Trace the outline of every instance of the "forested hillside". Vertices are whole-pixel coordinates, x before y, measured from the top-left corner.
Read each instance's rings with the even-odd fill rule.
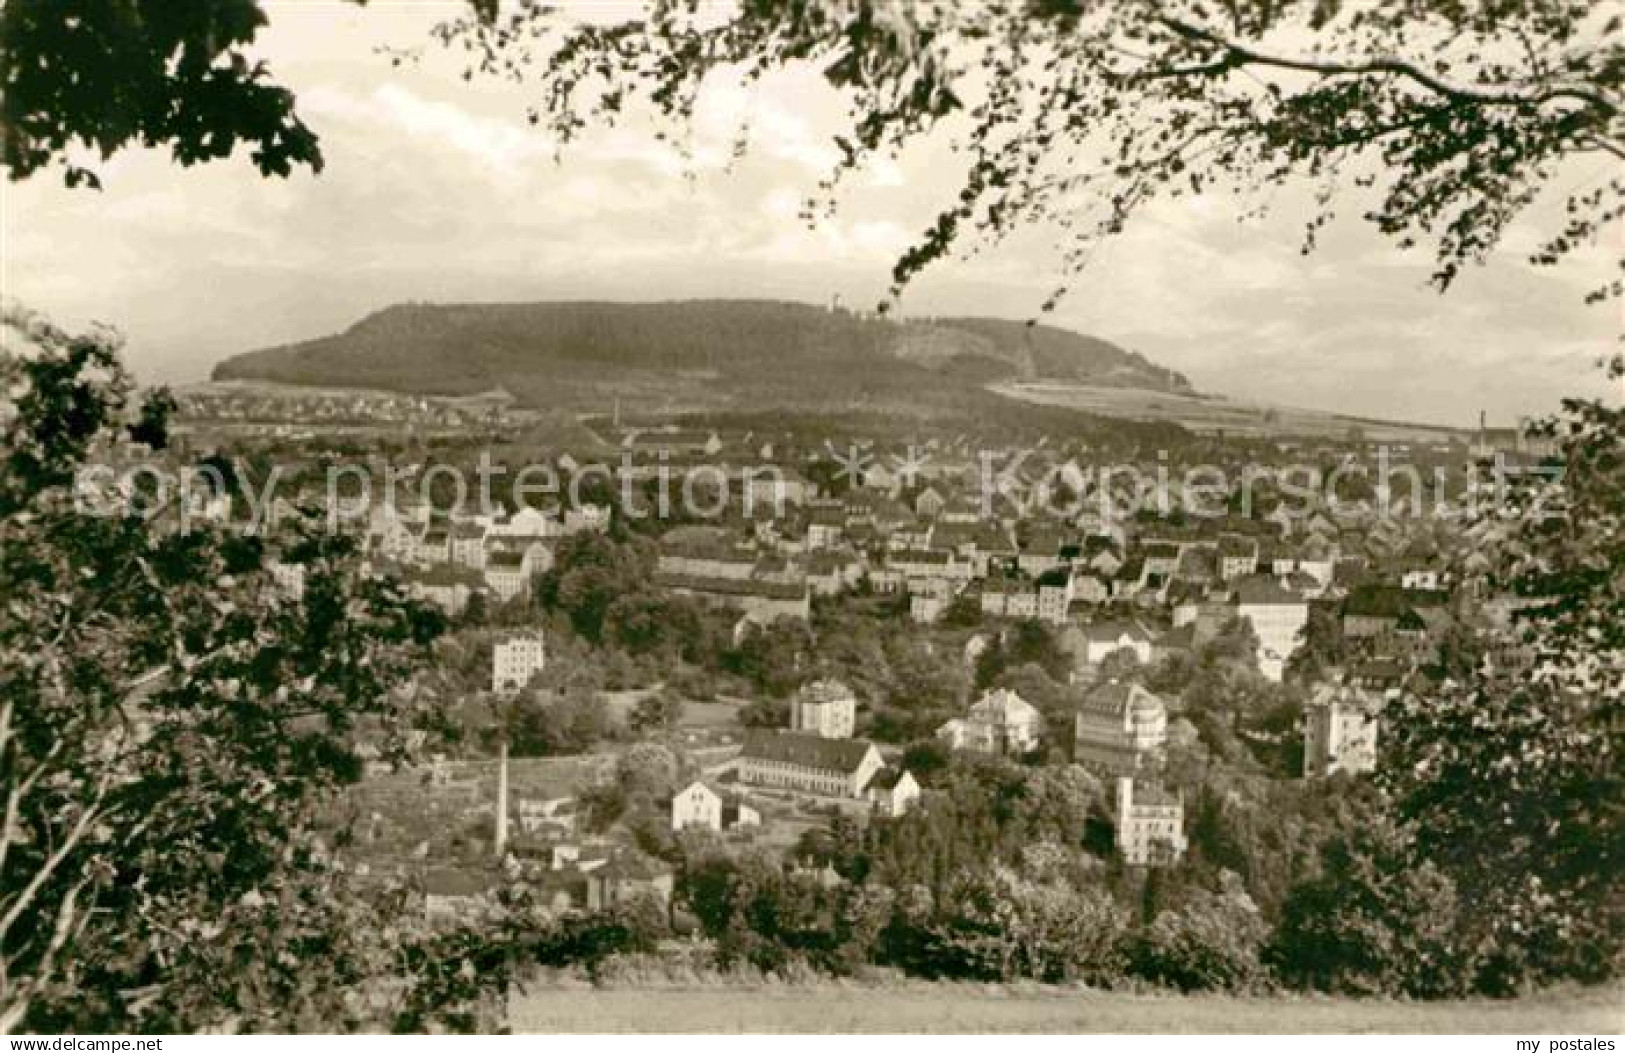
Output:
[[[991,319],[888,320],[784,302],[707,300],[661,303],[578,302],[462,305],[406,304],[383,309],[334,336],[235,356],[215,367],[215,380],[252,379],[321,386],[383,386],[402,391],[455,395],[503,388],[530,406],[598,406],[609,395],[672,406],[781,406],[822,409],[866,409],[929,415],[975,412],[991,398],[981,387],[991,381],[1040,378],[1163,391],[1189,391],[1187,379],[1104,341],[1053,328]]]

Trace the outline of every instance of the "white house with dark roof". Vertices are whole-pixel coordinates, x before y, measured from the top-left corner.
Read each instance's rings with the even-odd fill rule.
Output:
[[[863,740],[825,738],[821,736],[789,731],[771,732],[756,731],[748,734],[736,765],[738,780],[745,784],[857,799],[862,796],[871,779],[884,763],[877,747]]]
[[[1084,696],[1075,717],[1074,758],[1077,762],[1112,775],[1131,774],[1143,767],[1167,741],[1167,708],[1161,699],[1138,683],[1114,679],[1095,687]]]
[[[482,572],[488,589],[499,602],[508,602],[529,594],[532,576],[529,571],[529,564],[524,553],[503,549],[490,552]]]
[[[1116,843],[1124,861],[1131,866],[1165,866],[1177,863],[1186,850],[1188,842],[1183,830],[1183,804],[1181,796],[1170,794],[1158,787],[1121,776],[1117,781],[1116,806]]]
[[[1261,575],[1240,580],[1235,591],[1237,615],[1250,621],[1259,641],[1259,671],[1268,679],[1278,682],[1282,679],[1287,661],[1300,645],[1299,635],[1308,621],[1309,605],[1306,597],[1281,585],[1269,576]]]
[[[921,788],[909,771],[888,764],[875,773],[865,790],[865,795],[880,814],[894,818],[903,815],[921,797]]]
[[[671,803],[671,829],[675,832],[698,827],[720,833],[726,830],[759,826],[761,819],[759,811],[740,795],[725,792],[702,780],[696,780],[673,795]]]
[[[938,729],[937,738],[952,748],[1002,755],[1020,755],[1036,750],[1042,741],[1044,724],[1041,712],[1014,692],[1006,688],[987,692],[971,706],[965,717],[948,721]]]

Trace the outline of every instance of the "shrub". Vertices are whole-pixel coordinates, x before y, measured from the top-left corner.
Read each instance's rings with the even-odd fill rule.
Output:
[[[1197,890],[1180,909],[1161,911],[1138,939],[1133,958],[1134,971],[1145,979],[1182,990],[1244,990],[1257,985],[1266,977],[1260,954],[1269,930],[1237,876],[1228,871],[1222,872],[1219,891]]]

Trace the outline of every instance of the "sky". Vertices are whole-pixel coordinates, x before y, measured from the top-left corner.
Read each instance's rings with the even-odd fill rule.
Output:
[[[537,87],[461,76],[461,59],[428,43],[428,27],[462,8],[439,0],[376,0],[364,9],[327,0],[276,0],[257,47],[321,139],[326,169],[281,180],[260,178],[244,156],[182,169],[164,152],[134,150],[97,164],[104,190],[66,189],[52,172],[0,188],[0,294],[70,325],[106,321],[127,335],[126,357],[141,381],[175,383],[205,379],[215,361],[242,351],[329,334],[393,302],[768,297],[868,307],[884,296],[892,262],[956,191],[962,167],[943,136],[865,170],[845,191],[838,215],[808,230],[796,213],[834,162],[840,104],[811,70],[788,71],[748,90],[721,82],[707,92],[685,153],[654,138],[645,120],[589,134],[563,151],[524,119]],[[1469,269],[1443,297],[1426,285],[1431,260],[1425,252],[1406,253],[1354,218],[1333,223],[1314,256],[1300,257],[1302,202],[1283,190],[1270,216],[1243,221],[1229,196],[1159,204],[1098,252],[1049,322],[1114,341],[1186,374],[1202,391],[1375,417],[1469,425],[1484,411],[1496,425],[1554,409],[1564,395],[1621,396],[1595,365],[1621,332],[1619,303],[1584,307],[1583,293],[1607,280],[1625,233],[1550,270],[1528,267],[1523,256],[1562,215],[1561,194],[1537,203],[1486,267]],[[1059,277],[1053,230],[1033,229],[973,258],[940,263],[908,289],[899,307],[903,315],[973,314],[1032,319]],[[1555,181],[1561,191],[1608,175],[1607,165],[1587,160]],[[379,48],[423,48],[421,61],[396,68]],[[731,151],[743,120],[751,149],[736,162]]]

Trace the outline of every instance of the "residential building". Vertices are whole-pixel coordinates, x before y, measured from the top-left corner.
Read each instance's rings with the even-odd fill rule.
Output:
[[[1167,708],[1161,699],[1138,683],[1114,679],[1096,687],[1085,695],[1075,716],[1074,761],[1110,775],[1131,775],[1145,766],[1165,744],[1167,735]]]
[[[451,557],[450,532],[443,526],[430,526],[415,538],[413,558],[416,562],[428,565],[449,562]]]
[[[466,568],[442,564],[424,569],[410,568],[403,577],[409,593],[413,597],[436,605],[449,615],[456,616],[463,612],[474,593],[484,589],[484,579],[478,574]]]
[[[756,624],[766,624],[781,616],[806,621],[810,616],[810,591],[804,578],[799,584],[762,580],[699,577],[657,572],[656,583],[670,591],[743,611]]]
[[[834,739],[798,732],[756,732],[749,733],[737,762],[738,779],[744,784],[795,790],[828,796],[860,798],[873,775],[884,765],[879,751],[872,743],[851,739]]]
[[[1137,621],[1111,620],[1069,630],[1063,636],[1062,646],[1072,655],[1075,665],[1097,666],[1109,655],[1124,649],[1131,651],[1139,663],[1146,664],[1152,660],[1153,638],[1149,631]]]
[[[1004,755],[1022,755],[1037,749],[1043,738],[1043,716],[1037,709],[1008,688],[986,692],[969,710],[965,718],[952,720],[939,729],[938,736],[952,747]]]
[[[940,620],[950,603],[949,599],[941,595],[914,594],[910,598],[910,617],[913,622],[926,625],[933,624]]]
[[[928,486],[918,494],[914,502],[914,510],[919,515],[930,518],[934,518],[941,514],[946,504],[945,498],[933,487]]]
[[[810,550],[833,547],[839,543],[844,532],[846,517],[844,509],[838,506],[820,505],[812,509],[808,515],[806,525],[806,547]]]
[[[760,826],[761,814],[740,796],[726,793],[701,780],[697,780],[674,795],[671,804],[671,829],[675,832],[694,827],[701,827],[714,832]]]
[[[1441,586],[1441,576],[1438,568],[1418,563],[1402,569],[1400,576],[1401,587],[1408,591],[1424,591],[1431,592],[1439,590]]]
[[[602,911],[640,899],[651,899],[662,905],[668,904],[675,885],[674,875],[670,866],[659,860],[640,853],[625,852],[616,855],[603,865],[584,873],[586,884],[586,908],[590,911]]]
[[[563,530],[566,534],[572,534],[591,531],[603,533],[609,529],[611,513],[609,506],[584,504],[579,507],[566,510],[564,515]]]
[[[1260,672],[1268,679],[1278,682],[1282,679],[1287,661],[1300,645],[1300,634],[1308,620],[1309,611],[1308,600],[1302,595],[1284,587],[1268,576],[1256,576],[1241,580],[1235,591],[1237,615],[1250,621],[1259,641],[1258,657]]]
[[[1225,533],[1220,536],[1217,549],[1218,557],[1218,568],[1221,576],[1226,582],[1248,576],[1255,572],[1258,564],[1258,545],[1256,539],[1232,533]]]
[[[1378,718],[1382,703],[1381,695],[1345,684],[1325,684],[1317,690],[1305,710],[1303,730],[1304,738],[1304,778],[1326,777],[1339,772],[1358,774],[1375,770],[1377,760]]]
[[[803,686],[791,700],[790,727],[791,731],[811,733],[825,738],[844,739],[850,738],[854,735],[856,704],[855,695],[845,684],[835,680],[820,680]]]
[[[723,447],[717,432],[700,429],[682,429],[671,427],[629,433],[622,440],[622,447],[634,455],[656,456],[693,455],[716,455]]]
[[[847,552],[820,551],[813,551],[806,561],[806,579],[811,592],[818,596],[833,596],[856,586],[863,576],[865,565],[854,555]]]
[[[878,770],[867,785],[865,795],[880,814],[894,818],[902,815],[921,797],[921,789],[911,773],[904,769],[889,765]]]
[[[486,564],[485,529],[477,524],[469,523],[457,523],[449,530],[449,551],[452,562],[476,570],[483,570]]]
[[[507,602],[529,595],[532,578],[529,568],[529,562],[524,553],[498,549],[488,555],[484,569],[484,577],[487,588],[499,602]]]
[[[274,584],[283,599],[294,601],[302,600],[305,592],[306,568],[305,564],[292,564],[273,559],[268,564]]]
[[[1037,593],[1037,615],[1040,620],[1056,625],[1066,625],[1071,604],[1074,597],[1073,576],[1070,571],[1062,569],[1049,572],[1039,578]]]
[[[954,553],[948,551],[924,549],[906,549],[889,553],[887,559],[887,566],[903,575],[905,579],[926,578],[961,583],[969,582],[973,575],[973,565],[969,562],[956,559]]]
[[[1183,830],[1183,805],[1181,796],[1169,794],[1160,788],[1149,784],[1137,785],[1134,779],[1124,776],[1117,780],[1116,823],[1117,846],[1126,863],[1132,866],[1162,866],[1174,864],[1182,857],[1187,847],[1187,840]]]
[[[532,635],[520,636],[496,643],[493,652],[492,691],[496,693],[511,693],[524,688],[535,675],[544,670],[546,661],[544,639],[539,631]]]

